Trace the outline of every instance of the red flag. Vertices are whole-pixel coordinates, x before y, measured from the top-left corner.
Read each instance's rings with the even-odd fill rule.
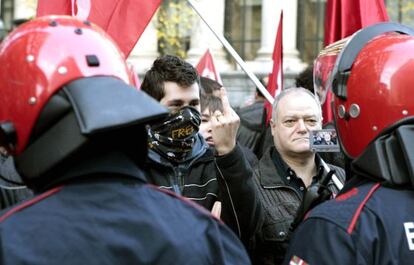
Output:
[[[328,45],[334,42],[351,35],[360,29],[379,22],[384,22],[389,20],[384,2],[384,0],[328,0],[326,6],[325,27],[324,46]],[[322,107],[324,120],[324,124],[333,120],[333,113],[331,109],[331,100],[332,96],[330,91],[328,91],[325,102]]]
[[[222,84],[222,81],[220,75],[217,71],[215,66],[213,57],[209,49],[207,49],[205,53],[201,58],[196,67],[197,71],[200,76],[206,77],[214,80]]]
[[[64,1],[54,0],[56,1],[38,0],[37,11],[37,15],[38,17],[52,14],[57,15],[72,15],[72,3],[70,0]]]
[[[38,0],[37,16],[49,15],[53,14],[60,15],[69,15],[76,16],[82,19],[86,19],[98,25],[106,31],[115,41],[127,57],[130,53],[151,19],[160,4],[162,0],[52,0]]]
[[[273,54],[272,58],[273,60],[273,67],[272,72],[269,76],[269,80],[268,82],[267,89],[272,96],[275,97],[278,95],[283,88],[283,48],[282,44],[283,40],[282,38],[283,28],[283,11],[281,11],[275,42]],[[268,124],[271,118],[272,114],[272,105],[266,100],[265,107],[267,116],[266,119],[266,124]]]

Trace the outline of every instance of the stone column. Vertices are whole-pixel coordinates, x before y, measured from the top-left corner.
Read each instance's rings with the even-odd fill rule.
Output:
[[[280,15],[280,10],[282,10],[282,1],[274,0],[263,0],[262,3],[261,34],[261,46],[257,53],[256,60],[261,61],[267,61],[272,60],[272,56],[275,42],[277,28]]]
[[[218,71],[228,70],[231,66],[227,61],[223,46],[212,32],[196,13],[196,21],[191,38],[190,50],[188,52],[188,56],[187,61],[195,65],[208,48],[210,48],[212,54]],[[223,35],[224,29],[225,0],[200,0],[196,2],[197,6],[202,14],[207,19],[210,26],[219,33]]]
[[[157,15],[154,15],[151,22],[150,22],[134,48],[130,54],[127,61],[134,65],[135,70],[139,73],[144,73],[151,67],[153,62],[159,55],[157,48],[158,41],[157,38],[157,30],[155,24],[157,19]]]
[[[297,26],[298,4],[298,0],[291,0],[287,1],[283,1],[283,17],[284,15],[283,24],[284,29],[283,32],[283,52],[284,70],[298,72],[305,68],[305,64],[299,59],[299,53],[296,47],[297,43]]]
[[[261,46],[256,57],[255,61],[250,64],[256,69],[261,69],[265,72],[271,72],[273,64],[272,57],[279,20],[280,14],[280,10],[283,10],[283,52],[284,70],[297,72],[302,70],[305,66],[299,58],[299,53],[296,47],[297,22],[298,0],[281,1],[275,0],[262,0],[262,15],[261,42]]]

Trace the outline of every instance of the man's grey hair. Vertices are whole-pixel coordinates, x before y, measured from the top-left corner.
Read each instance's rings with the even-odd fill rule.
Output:
[[[282,90],[280,94],[275,98],[272,109],[272,120],[276,122],[277,114],[277,109],[281,99],[290,94],[295,93],[300,93],[309,95],[310,97],[314,99],[316,104],[318,108],[318,117],[321,121],[322,119],[322,112],[321,105],[319,99],[316,95],[312,93],[308,90],[302,87],[293,87]]]

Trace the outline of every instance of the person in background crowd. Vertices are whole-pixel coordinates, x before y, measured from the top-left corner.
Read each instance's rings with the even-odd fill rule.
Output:
[[[313,71],[313,65],[310,65],[307,67],[296,76],[295,81],[295,86],[298,87],[302,87],[309,90],[312,93],[314,93]]]
[[[200,111],[201,109],[201,122],[199,131],[207,143],[210,147],[214,147],[214,141],[212,135],[212,122],[213,122],[212,118],[214,114],[215,111],[218,111],[223,112],[223,107],[220,98],[217,97],[212,95],[205,95],[201,97]]]
[[[29,20],[30,22],[30,19],[24,18],[17,18],[19,19],[14,19],[12,23],[12,30],[16,28],[24,23],[28,22]]]
[[[215,123],[213,117],[215,112],[218,111],[223,112],[223,105],[220,98],[212,95],[201,95],[201,116],[200,133],[211,148],[214,148],[214,144],[213,133]],[[241,145],[240,146],[247,160],[253,168],[257,164],[258,160],[256,156],[247,148]]]
[[[308,191],[314,186],[325,186],[332,196],[338,193],[345,179],[344,171],[340,168],[325,163],[319,155],[310,151],[309,136],[309,131],[320,129],[322,120],[320,104],[313,94],[303,88],[291,88],[283,90],[276,98],[273,107],[271,123],[271,130],[274,142],[274,146],[269,147],[260,159],[255,171],[257,188],[260,192],[260,200],[265,212],[265,219],[256,237],[256,245],[252,255],[254,264],[281,264],[288,245],[291,226],[297,217],[300,209],[306,211],[301,204],[308,202]],[[333,174],[333,178],[329,179]]]
[[[237,140],[240,144],[245,146],[251,150],[259,158],[261,154],[261,144],[263,144],[263,139],[265,132],[266,128],[265,123],[265,112],[264,107],[265,99],[264,97],[258,88],[256,88],[255,98],[253,104],[239,109],[238,113],[240,117],[240,126],[237,135]],[[266,87],[267,85],[267,77],[260,79],[262,84]]]
[[[364,29],[354,34],[347,42],[336,59],[335,69],[326,69],[323,73],[331,73],[335,78],[327,84],[333,91],[333,109],[338,110],[343,108],[344,112],[334,112],[335,123],[338,127],[338,135],[351,166],[347,175],[352,176],[336,199],[324,203],[313,209],[294,234],[284,264],[312,264],[325,265],[330,264],[349,265],[353,264],[398,265],[412,264],[414,259],[414,101],[413,87],[414,55],[414,30],[395,23],[381,23]],[[325,56],[321,55],[317,60],[321,63]]]
[[[167,114],[167,110],[149,96],[130,85],[128,69],[121,52],[104,31],[87,21],[82,21],[66,16],[52,16],[38,18],[19,27],[6,38],[0,48],[0,115],[1,145],[14,155],[16,166],[26,185],[35,191],[36,197],[0,214],[0,264],[136,264],[250,264],[249,259],[237,237],[227,228],[207,212],[193,207],[188,201],[159,190],[146,184],[143,166],[147,153],[147,147],[145,123],[162,118]]]
[[[261,210],[253,180],[253,172],[240,147],[236,143],[236,135],[239,124],[239,118],[230,105],[224,87],[220,91],[220,98],[223,105],[223,111],[216,110],[212,118],[216,124],[212,135],[215,146],[214,151],[210,149],[199,131],[201,119],[200,110],[200,91],[196,69],[190,64],[175,56],[165,55],[155,60],[151,68],[145,75],[141,88],[171,111],[170,115],[163,121],[151,124],[147,129],[149,137],[149,152],[146,164],[149,172],[148,177],[149,182],[163,189],[167,189],[190,199],[211,211],[217,200],[221,202],[222,208],[220,218],[232,228],[245,244],[250,241],[257,228],[257,220],[260,216]]]
[[[220,95],[220,90],[222,87],[222,85],[216,81],[207,77],[200,76],[200,81],[201,95],[213,95],[217,97],[221,96]]]

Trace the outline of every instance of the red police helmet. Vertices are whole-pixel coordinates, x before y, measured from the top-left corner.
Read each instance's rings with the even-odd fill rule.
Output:
[[[107,34],[96,26],[86,21],[81,21],[71,17],[61,16],[50,16],[35,19],[20,26],[3,41],[0,47],[0,132],[0,145],[8,147],[15,154],[21,153],[26,147],[32,130],[41,110],[52,95],[65,84],[71,81],[86,77],[101,76],[112,76],[130,84],[129,73],[122,53]]]
[[[317,60],[319,69],[315,70],[326,74],[319,79],[322,94],[330,87],[334,95],[332,104],[334,112],[335,121],[343,149],[349,158],[354,158],[360,155],[370,142],[376,138],[382,130],[390,126],[400,120],[414,115],[414,30],[395,23],[381,23],[359,31],[346,40],[329,47],[330,51],[335,50],[339,51],[335,63],[328,76],[321,63],[327,55],[332,56],[332,52],[323,52]]]

